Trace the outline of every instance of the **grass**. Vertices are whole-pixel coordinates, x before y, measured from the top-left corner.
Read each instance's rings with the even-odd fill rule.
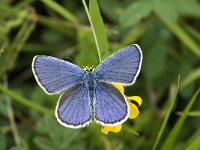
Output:
[[[167,5],[160,5],[161,1],[159,0],[152,5],[151,3],[145,3],[141,0],[134,2],[121,2],[120,0],[100,1],[95,0],[81,1],[76,0],[72,1],[63,0],[58,2],[51,0],[38,0],[18,1],[0,1],[0,106],[0,150],[20,150],[37,149],[48,150],[61,149],[59,150],[70,149],[82,150],[86,149],[125,150],[153,149],[196,150],[200,148],[199,111],[200,106],[199,99],[199,87],[200,83],[199,64],[200,49],[199,40],[199,22],[200,16],[198,12],[200,5],[197,0],[180,2],[175,0],[172,8],[170,3],[166,2]],[[140,108],[140,114],[136,119],[128,121],[124,124],[122,130],[118,133],[110,133],[106,136],[100,132],[100,126],[92,124],[82,129],[74,130],[63,127],[58,124],[54,116],[54,111],[58,96],[49,96],[44,93],[36,83],[31,72],[31,66],[32,58],[36,55],[48,55],[75,60],[76,65],[96,65],[115,51],[123,47],[135,43],[140,44],[144,57],[141,72],[136,82],[133,86],[126,88],[126,95],[137,95],[143,98],[143,103]],[[3,76],[7,76],[8,86],[5,86]],[[178,74],[182,76],[178,78],[178,83],[176,84]],[[160,11],[166,9],[170,11]]]

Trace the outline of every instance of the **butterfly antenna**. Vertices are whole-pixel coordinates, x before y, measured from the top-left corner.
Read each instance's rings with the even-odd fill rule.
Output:
[[[65,57],[64,60],[71,62],[75,62],[69,57]]]
[[[101,58],[104,54],[105,56],[105,50],[103,53],[102,51]]]

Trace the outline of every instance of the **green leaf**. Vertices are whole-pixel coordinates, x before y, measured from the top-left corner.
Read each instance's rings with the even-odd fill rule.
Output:
[[[129,26],[137,24],[142,19],[148,16],[150,13],[152,9],[152,3],[150,2],[138,1],[133,3],[125,9],[124,13],[121,15],[120,19],[120,23],[121,25],[126,27]]]
[[[55,117],[45,116],[45,117],[41,119],[38,123],[36,127],[36,130],[42,134],[36,137],[35,137],[34,141],[36,145],[40,148],[45,150],[49,149],[50,146],[52,150],[53,149],[57,149],[61,150],[70,149],[69,147],[73,147],[77,145],[78,147],[82,147],[83,149],[83,145],[84,143],[80,141],[78,137],[80,132],[79,131],[81,130],[74,130],[66,128],[61,125],[57,122]],[[48,136],[43,136],[43,135],[47,135]],[[74,143],[78,143],[79,144],[74,144]]]
[[[158,1],[154,1],[153,5],[153,9],[155,13],[164,19],[170,22],[175,22],[177,20],[178,16],[177,10],[175,9],[174,8],[174,4],[173,2],[168,0],[169,1],[164,1],[158,0],[160,1],[156,0]]]
[[[79,66],[83,66],[87,65],[91,66],[96,65],[98,64],[97,53],[94,49],[95,49],[95,45],[93,37],[91,30],[89,30],[86,28],[79,28],[81,29],[77,31],[77,36],[78,40],[77,38],[79,44],[78,45],[79,51],[75,57],[75,61]]]
[[[200,17],[200,7],[199,3],[195,0],[170,0],[166,1],[158,0],[153,2],[153,8],[154,12],[165,20],[170,22],[172,23],[176,22],[179,16],[190,16],[195,17],[193,16]]]
[[[200,5],[198,1],[199,0],[174,0],[176,1],[171,1],[171,2],[174,6],[178,13],[183,16],[199,17],[200,17]]]
[[[188,147],[187,146],[185,150],[199,150],[200,148],[200,141],[199,143],[200,139],[200,134]]]
[[[166,113],[164,120],[158,133],[152,149],[155,150],[156,150],[157,147],[161,138],[165,128],[167,124],[167,122],[171,113],[172,109],[174,105],[174,103],[176,99],[179,88],[180,81],[180,77],[179,75],[178,80],[176,90],[172,99],[172,101]]]
[[[175,124],[174,126],[169,133],[169,136],[168,134],[167,138],[162,146],[162,150],[167,150],[172,149],[175,143],[179,133],[180,132],[185,121],[187,117],[187,113],[189,112],[193,105],[200,91],[200,87],[190,100],[186,107],[185,108],[183,112],[183,114],[178,120]]]
[[[97,1],[98,0],[90,0],[89,3],[89,9],[91,20],[92,25],[94,30],[93,31],[94,36],[95,36],[97,48],[99,52],[98,53],[101,59],[100,58],[100,62],[109,56],[109,46],[106,32],[102,17],[101,16],[99,8]]]
[[[194,133],[189,139],[186,143],[188,145],[185,146],[185,150],[199,150],[200,148],[200,141],[199,143],[200,139],[200,130],[195,131]]]
[[[129,126],[125,125],[123,125],[123,130],[125,130],[125,131],[130,133],[131,134],[135,134],[133,135],[139,136],[139,134],[136,130]]]
[[[53,143],[45,138],[41,137],[36,137],[34,140],[34,142],[40,149],[45,150],[54,150],[55,149]]]
[[[6,150],[6,138],[3,132],[0,130],[0,150]]]
[[[99,58],[100,63],[103,59],[104,59],[109,56],[109,54],[108,43],[106,34],[105,29],[103,23],[103,22],[99,9],[98,5],[96,0],[91,0],[90,3],[90,13],[85,2],[85,0],[82,0],[84,6],[90,23],[92,30],[92,31],[96,45]]]
[[[134,2],[127,8],[126,8],[124,12],[121,16],[120,21],[121,25],[125,26],[129,26],[133,25],[137,23],[150,14],[151,11],[155,11],[154,12],[165,20],[171,22],[169,23],[173,23],[176,22],[179,16],[194,16],[199,17],[200,15],[200,6],[198,2],[199,1],[191,0],[170,0],[166,1],[162,0],[153,0],[151,1],[140,1]]]

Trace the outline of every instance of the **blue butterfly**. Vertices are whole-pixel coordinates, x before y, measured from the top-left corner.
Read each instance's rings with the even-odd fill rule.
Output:
[[[35,56],[32,63],[32,70],[36,80],[42,89],[49,95],[58,93],[64,91],[58,100],[55,112],[55,115],[59,123],[66,127],[73,128],[80,128],[88,125],[91,121],[95,121],[99,124],[109,126],[114,126],[122,123],[128,119],[129,113],[129,106],[125,98],[124,94],[120,92],[117,88],[112,85],[112,82],[116,82],[120,83],[125,86],[129,86],[134,83],[140,71],[142,60],[142,53],[139,46],[136,44],[129,46],[125,47],[116,52],[107,58],[98,65],[94,71],[90,66],[85,71],[79,67],[71,63],[54,57],[48,56]]]

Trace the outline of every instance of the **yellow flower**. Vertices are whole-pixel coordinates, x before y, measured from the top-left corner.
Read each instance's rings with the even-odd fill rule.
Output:
[[[142,99],[138,96],[126,96],[126,99],[128,103],[130,108],[129,119],[134,119],[138,116],[139,112],[138,107],[133,103],[130,101],[135,101],[138,105],[139,107],[142,103]],[[116,126],[102,126],[101,131],[102,133],[107,134],[110,132],[114,132],[116,133],[120,131],[122,127],[122,124],[120,124]],[[117,83],[112,83],[115,87],[123,93],[124,93],[124,88],[121,84]]]

